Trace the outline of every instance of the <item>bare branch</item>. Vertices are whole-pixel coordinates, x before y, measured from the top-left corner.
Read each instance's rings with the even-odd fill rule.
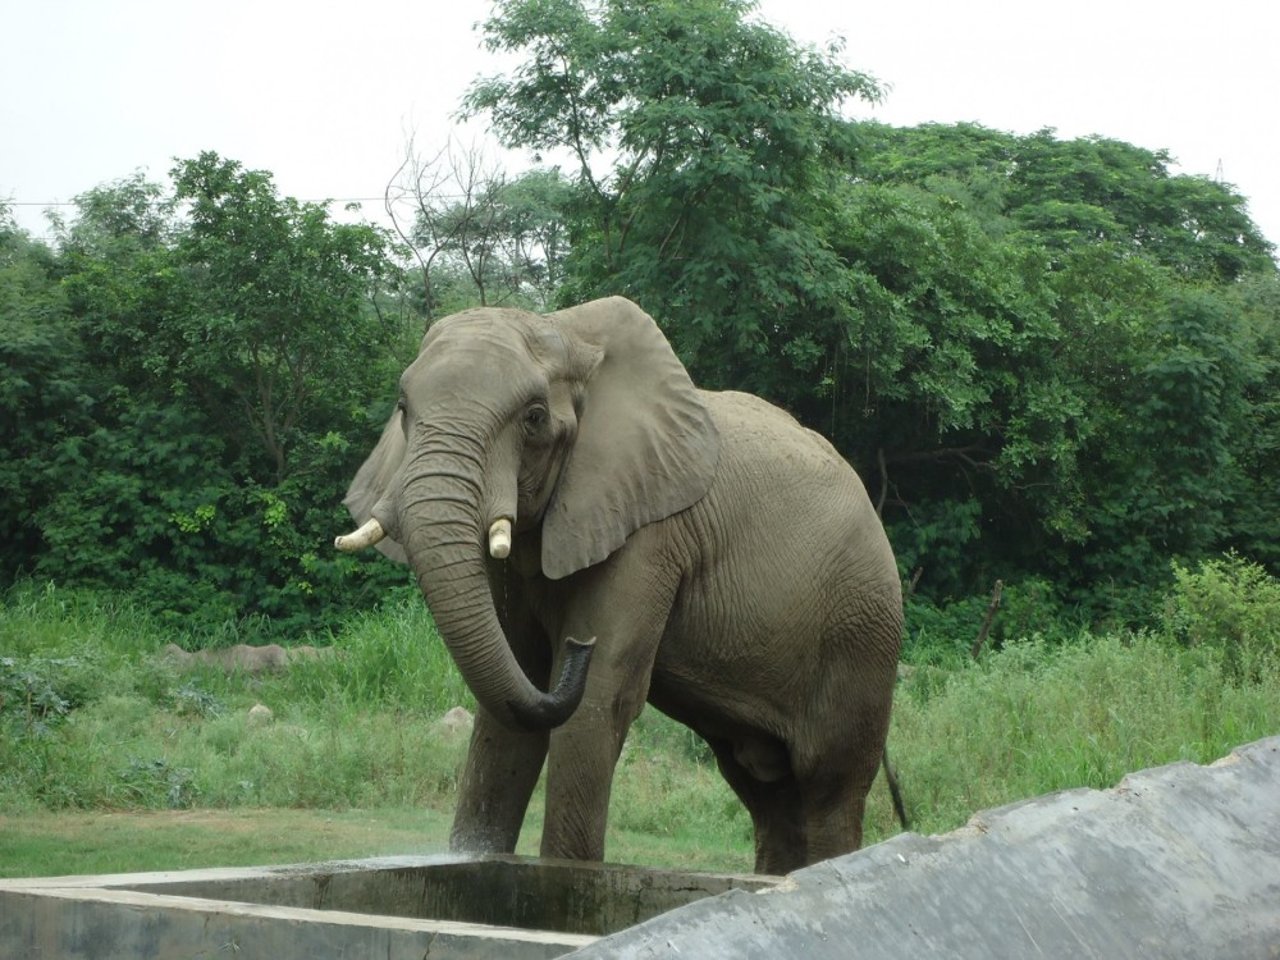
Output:
[[[958,447],[948,447],[888,455],[885,461],[897,464],[925,462],[947,459],[958,459],[975,469],[988,470],[994,469],[990,463],[973,459],[972,454],[988,455],[986,448],[981,445],[974,444]]]
[[[988,636],[996,613],[1000,606],[1002,592],[1004,584],[1002,580],[998,579],[995,582],[991,600],[978,635],[971,648],[971,658],[977,660]]]

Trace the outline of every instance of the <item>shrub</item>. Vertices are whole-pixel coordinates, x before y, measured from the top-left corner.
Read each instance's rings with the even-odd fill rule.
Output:
[[[903,659],[915,665],[956,666],[970,659],[972,647],[979,634],[991,604],[991,594],[936,603],[919,596],[912,596],[906,603]],[[999,607],[992,621],[984,648],[995,649],[1032,636],[1056,645],[1076,639],[1084,627],[1079,614],[1061,601],[1053,585],[1042,579],[1032,578],[1003,585]]]
[[[1280,663],[1280,582],[1260,566],[1231,553],[1221,558],[1204,561],[1194,569],[1173,563],[1174,584],[1166,596],[1161,613],[1161,631],[1164,636],[1190,647],[1204,647],[1217,653],[1222,659],[1225,674],[1232,680],[1256,680],[1269,665]]]

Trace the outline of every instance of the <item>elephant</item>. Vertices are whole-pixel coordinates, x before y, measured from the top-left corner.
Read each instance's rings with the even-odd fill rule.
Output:
[[[478,705],[449,842],[454,851],[512,853],[536,782],[546,764],[546,802],[541,855],[602,861],[612,778],[628,730],[646,702],[702,736],[754,823],[756,872],[780,874],[860,847],[865,801],[884,749],[901,638],[902,602],[899,575],[889,541],[858,475],[826,440],[753,394],[698,390],[655,321],[631,301],[614,296],[544,315],[508,308],[475,308],[435,321],[399,382],[399,400],[374,449],[357,472],[344,501],[359,528],[335,541],[345,551],[370,547],[410,565],[444,642]]]

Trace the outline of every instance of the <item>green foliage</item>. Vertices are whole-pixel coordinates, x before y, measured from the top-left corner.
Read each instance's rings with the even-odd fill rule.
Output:
[[[64,686],[64,676],[68,669],[77,665],[74,659],[32,658],[24,661],[12,657],[0,657],[0,719],[11,736],[18,738],[37,738],[49,735],[53,725],[60,721],[76,706]]]
[[[1025,136],[986,129],[975,124],[931,125],[899,129],[869,122],[860,127],[865,148],[859,155],[858,174],[871,182],[915,186],[952,199],[976,214],[991,233],[1029,235],[1057,256],[1080,246],[1098,244],[1150,259],[1184,277],[1207,281],[1232,281],[1253,272],[1272,272],[1274,246],[1264,238],[1245,212],[1245,200],[1229,186],[1203,177],[1170,174],[1170,154],[1100,137],[1060,140],[1050,128]]]
[[[180,716],[207,719],[217,716],[224,711],[224,706],[215,695],[201,688],[197,681],[188,681],[174,691],[171,698],[173,711]]]
[[[752,5],[734,0],[703,0],[693,3],[640,0],[525,2],[501,2],[483,28],[490,50],[524,53],[527,63],[508,76],[477,81],[464,100],[468,113],[487,113],[505,145],[566,152],[579,188],[569,212],[572,241],[561,301],[576,301],[607,293],[626,293],[656,316],[700,381],[712,387],[733,384],[767,392],[786,389],[786,371],[776,370],[778,357],[795,358],[803,371],[812,353],[805,338],[777,322],[804,310],[831,313],[839,291],[830,283],[836,264],[810,224],[852,143],[852,129],[838,114],[846,99],[879,97],[876,81],[839,64],[836,50],[806,50],[769,25],[747,19]]]
[[[6,577],[32,573],[64,583],[133,591],[151,609],[176,625],[192,620],[212,634],[230,622],[242,631],[293,633],[328,626],[402,576],[388,566],[334,555],[332,536],[350,522],[340,506],[343,490],[386,412],[368,407],[393,377],[406,323],[384,307],[399,281],[383,234],[371,227],[332,223],[321,206],[278,197],[269,175],[207,153],[175,167],[172,193],[137,176],[78,197],[79,214],[69,223],[59,223],[60,251],[56,255],[10,230],[0,232],[0,297],[11,293],[21,308],[1,315],[14,327],[3,348],[12,364],[0,380],[0,391],[24,416],[4,435],[0,489],[22,507],[5,515],[9,534],[0,555]]]
[[[1280,560],[1280,274],[1241,197],[1228,185],[1172,173],[1168,154],[1113,140],[1004,133],[966,124],[896,128],[848,120],[849,106],[881,96],[877,81],[842,64],[839,47],[807,49],[759,19],[745,0],[501,0],[482,27],[487,47],[523,61],[470,87],[463,111],[486,116],[505,144],[535,151],[541,167],[514,179],[479,169],[475,157],[454,157],[459,190],[417,195],[421,288],[408,293],[385,234],[366,226],[333,223],[322,206],[279,196],[270,175],[208,153],[176,164],[167,187],[135,175],[84,193],[51,249],[27,236],[0,204],[0,405],[15,414],[0,421],[0,574],[134,592],[169,627],[194,625],[202,643],[331,629],[405,579],[385,561],[335,555],[331,536],[347,524],[341,493],[385,418],[389,386],[416,349],[423,321],[404,305],[412,296],[429,316],[481,302],[540,307],[625,292],[655,315],[700,384],[761,392],[825,435],[857,466],[887,526],[906,577],[917,573],[923,635],[952,632],[945,611],[1004,583],[1043,583],[1075,622],[1153,626],[1152,599],[1169,585],[1171,559],[1189,565],[1232,549],[1276,575]]]
[[[1280,511],[1275,508],[1280,473],[1280,274],[1258,273],[1232,286],[1228,292],[1228,309],[1239,318],[1229,334],[1237,339],[1235,355],[1248,358],[1248,376],[1236,380],[1244,394],[1234,401],[1238,417],[1230,443],[1235,479],[1239,486],[1233,503],[1225,518],[1231,530],[1229,543],[1242,554],[1259,561],[1274,574],[1280,574]]]
[[[416,589],[406,588],[374,612],[362,612],[347,620],[332,645],[337,655],[298,662],[282,677],[275,681],[283,697],[317,705],[340,704],[348,707],[381,705],[408,711],[420,711],[435,717],[458,705],[474,710],[474,698],[463,682]]]
[[[993,594],[981,595],[939,602],[914,594],[906,602],[902,660],[912,666],[936,666],[951,669],[965,665],[972,659],[972,651],[991,609]],[[993,614],[979,655],[1033,638],[1052,647],[1077,642],[1087,630],[1087,620],[1080,612],[1066,604],[1053,584],[1042,579],[1031,578],[1017,583],[1002,584],[998,605]]]
[[[1233,554],[1203,562],[1193,569],[1175,562],[1173,566],[1174,584],[1167,595],[1159,617],[1163,635],[1190,647],[1213,650],[1221,658],[1224,672],[1232,681],[1257,680],[1268,671],[1280,670],[1280,580],[1270,575],[1260,566]]]
[[[414,207],[414,220],[406,238],[419,264],[426,313],[430,317],[440,317],[475,305],[513,306],[544,310],[553,308],[563,277],[568,244],[567,215],[572,205],[574,188],[557,169],[535,168],[512,178],[486,167],[481,151],[457,149],[453,143],[430,162],[410,159],[395,186],[397,200],[402,192]]]
[[[370,292],[392,274],[383,235],[371,226],[332,223],[323,206],[278,197],[269,174],[244,169],[209,152],[174,168],[175,199],[190,204],[190,223],[173,250],[181,271],[194,278],[199,307],[169,318],[146,339],[152,355],[145,367],[176,391],[189,390],[206,410],[231,407],[242,414],[223,428],[228,440],[247,447],[251,436],[266,455],[270,472],[254,476],[279,483],[299,466],[291,462],[301,423],[329,421],[368,402],[368,380],[358,359],[385,346],[385,333],[363,307]]]
[[[467,114],[485,114],[506,145],[566,157],[577,187],[561,208],[571,237],[560,301],[625,292],[655,315],[700,384],[761,392],[828,436],[860,470],[883,515],[906,572],[923,569],[919,590],[939,603],[1031,577],[1050,581],[1087,618],[1129,620],[1166,581],[1170,556],[1202,557],[1233,545],[1273,566],[1277,562],[1276,411],[1279,314],[1273,249],[1248,218],[1243,198],[1225,184],[1171,173],[1168,154],[1098,137],[1061,141],[1049,129],[1026,137],[965,124],[900,129],[843,118],[849,100],[878,98],[878,84],[838,62],[838,49],[804,50],[735,0],[680,4],[649,0],[507,0],[482,27],[488,48],[524,59],[505,75],[477,80],[463,101]]]
[[[199,789],[193,783],[194,778],[193,771],[188,768],[175,768],[164,758],[156,758],[148,760],[131,759],[126,767],[118,773],[121,798],[127,806],[178,809],[191,807],[199,797]]]
[[[664,717],[649,717],[646,710],[647,723],[630,738],[617,765],[609,812],[611,829],[665,837],[680,837],[725,848],[750,847],[753,841],[753,826],[745,808],[720,776],[705,747],[698,751],[702,755],[692,759],[679,744],[692,735]],[[670,724],[669,738],[674,741],[670,747],[655,745],[653,728]]]
[[[893,227],[853,237],[880,288],[873,303],[890,303],[905,320],[877,340],[866,366],[865,402],[876,421],[841,443],[865,464],[883,443],[884,482],[892,485],[885,515],[895,526],[929,530],[930,500],[959,486],[983,506],[984,527],[972,553],[1001,576],[1027,570],[1058,582],[1096,616],[1106,617],[1113,585],[1160,585],[1170,556],[1202,557],[1247,538],[1252,555],[1272,562],[1269,518],[1280,506],[1266,473],[1272,464],[1277,313],[1272,248],[1248,219],[1242,198],[1222,184],[1168,173],[1168,155],[1098,138],[1060,142],[1048,130],[1025,138],[966,125],[901,129],[865,124],[854,194],[885,195],[874,208],[898,224],[904,209],[922,211],[929,224],[956,217],[968,226],[967,258],[923,241],[942,233]],[[946,562],[950,577],[922,579],[922,589],[934,596],[962,595],[982,585],[972,570]],[[903,347],[919,343],[930,360],[918,368]],[[974,280],[985,277],[999,294],[973,296]],[[944,272],[955,261],[966,281]],[[941,304],[952,309],[931,324]]]
[[[453,705],[474,705],[418,596],[405,595],[380,614],[359,616],[316,658],[297,660],[284,673],[252,676],[204,667],[181,674],[160,654],[166,642],[199,648],[208,637],[175,632],[136,607],[103,594],[38,587],[27,581],[8,590],[0,607],[0,807],[34,803],[54,809],[103,807],[164,808],[250,804],[341,806],[361,804],[436,802],[455,786],[466,737],[446,738],[434,724]],[[256,701],[273,705],[278,715],[274,724],[253,725],[246,713]]]
[[[410,805],[436,810],[434,840],[398,838],[372,854],[443,844],[467,738],[443,732],[436,720],[463,688],[416,598],[402,597],[379,614],[362,616],[332,638],[336,656],[296,662],[283,674],[252,677],[206,669],[180,675],[156,655],[169,640],[193,645],[130,606],[102,595],[24,585],[5,594],[0,614],[0,675],[6,698],[0,725],[0,817],[31,810],[154,810],[227,808],[251,817],[253,808],[362,809],[362,820],[380,820]],[[916,829],[928,833],[955,829],[977,811],[1060,788],[1113,786],[1128,771],[1183,759],[1206,763],[1280,728],[1280,662],[1259,659],[1257,671],[1234,674],[1219,642],[1226,636],[1275,637],[1276,582],[1234,557],[1187,572],[1164,611],[1170,633],[1038,635],[1061,607],[1045,583],[1027,583],[1006,587],[1003,636],[975,664],[965,655],[918,659],[900,681],[889,742]],[[648,709],[636,721],[618,766],[611,804],[610,858],[747,865],[751,842],[750,820],[717,773],[704,745],[681,726]],[[940,611],[932,622],[936,650],[965,651],[981,621],[984,598]],[[38,736],[26,734],[26,708],[7,698],[16,683],[23,690],[52,690],[68,707]],[[872,792],[866,827],[868,843],[897,832],[882,782]],[[530,814],[520,849],[534,852],[540,814]],[[274,720],[250,722],[247,708],[258,701],[272,707]],[[10,819],[1,833],[22,832],[22,820]],[[256,862],[290,854],[258,852]]]
[[[87,382],[92,378],[69,317],[65,297],[57,279],[57,260],[51,251],[18,229],[5,208],[0,207],[0,408],[6,412],[0,419],[0,504],[0,570],[27,569],[40,544],[35,515],[47,499],[47,486],[40,482],[38,452],[84,424],[88,399]]]

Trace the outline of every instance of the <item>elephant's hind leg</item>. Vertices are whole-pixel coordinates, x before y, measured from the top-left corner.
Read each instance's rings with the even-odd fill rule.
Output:
[[[861,848],[866,797],[871,782],[860,776],[852,775],[802,787],[804,828],[807,840],[807,863],[811,864],[855,851]]]
[[[802,801],[796,780],[788,768],[782,775],[765,782],[753,775],[742,760],[760,765],[754,750],[744,751],[742,745],[726,740],[708,739],[722,775],[746,807],[752,819],[755,837],[755,873],[782,875],[805,865],[807,852]],[[772,778],[777,771],[768,771]]]
[[[826,736],[806,743],[807,750],[793,748],[792,757],[803,800],[804,829],[807,840],[807,860],[810,864],[855,851],[861,847],[866,797],[878,772],[889,721],[889,703],[886,697],[876,696],[874,692],[860,696],[857,690],[848,691],[841,702],[847,705],[840,724],[827,726]]]

